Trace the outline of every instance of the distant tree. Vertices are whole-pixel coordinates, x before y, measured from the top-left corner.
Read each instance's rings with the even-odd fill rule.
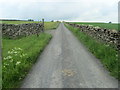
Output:
[[[113,23],[111,21],[108,23]]]
[[[28,21],[35,21],[32,19],[28,19]]]
[[[50,21],[53,22],[54,22],[54,20]]]

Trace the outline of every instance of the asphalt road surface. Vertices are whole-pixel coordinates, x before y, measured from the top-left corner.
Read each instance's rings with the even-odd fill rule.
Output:
[[[118,82],[116,79],[109,75],[109,72],[104,68],[103,67],[99,60],[97,59],[84,47],[70,31],[65,27],[63,23],[61,23],[55,32],[54,32],[52,40],[50,42],[38,59],[38,60],[29,73],[23,82],[23,86],[22,84],[21,88],[117,88],[118,86]]]

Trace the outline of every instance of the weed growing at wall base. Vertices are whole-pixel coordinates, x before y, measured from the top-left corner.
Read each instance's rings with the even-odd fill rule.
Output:
[[[36,35],[34,35],[30,36],[21,38],[20,39],[16,39],[16,40],[3,38],[2,43],[3,41],[3,53],[2,70],[2,80],[3,78],[2,84],[3,88],[16,88],[20,86],[21,82],[25,77],[29,70],[33,64],[37,59],[37,58],[47,44],[51,38],[51,35],[43,33],[41,33],[38,38]]]

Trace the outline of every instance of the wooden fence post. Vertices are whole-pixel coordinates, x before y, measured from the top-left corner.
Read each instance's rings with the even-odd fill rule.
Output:
[[[44,32],[44,19],[42,19],[42,26],[39,28],[42,28],[42,32]],[[39,34],[39,31],[38,30],[36,32],[38,38]]]
[[[43,33],[44,31],[44,19],[42,19],[43,27],[42,28]]]

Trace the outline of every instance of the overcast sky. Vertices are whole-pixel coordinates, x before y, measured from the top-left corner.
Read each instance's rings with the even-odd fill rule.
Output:
[[[110,22],[108,21],[117,22],[118,20],[118,1],[120,0],[0,0],[0,19],[28,19],[41,20],[41,18],[45,18],[45,20],[60,20],[77,21],[95,21]]]

